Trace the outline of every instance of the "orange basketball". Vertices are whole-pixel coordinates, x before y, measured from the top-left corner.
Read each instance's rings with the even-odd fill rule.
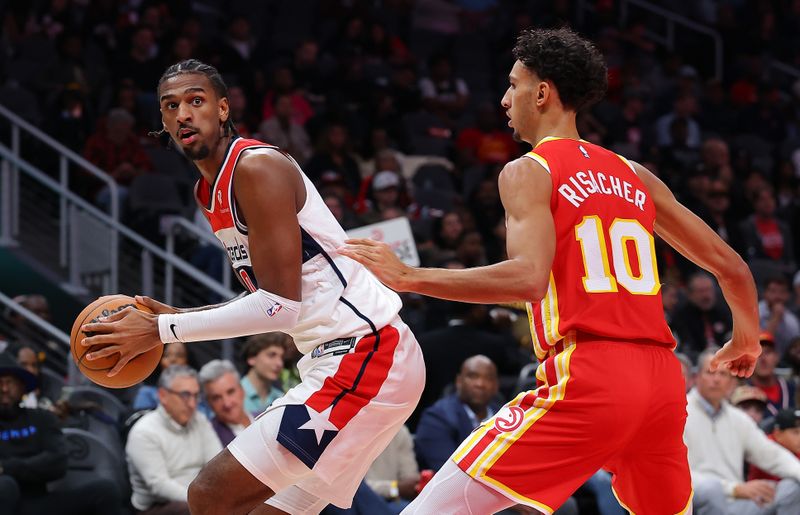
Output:
[[[108,378],[107,373],[116,365],[119,355],[115,354],[92,361],[85,359],[86,354],[105,347],[110,344],[94,345],[86,348],[80,343],[83,338],[89,335],[79,329],[85,324],[96,322],[99,317],[110,315],[130,306],[151,313],[150,309],[136,302],[134,298],[120,294],[100,297],[83,309],[74,322],[70,336],[71,354],[80,371],[94,383],[111,388],[125,388],[139,383],[151,374],[159,364],[164,347],[160,345],[140,355],[128,362],[118,374]]]

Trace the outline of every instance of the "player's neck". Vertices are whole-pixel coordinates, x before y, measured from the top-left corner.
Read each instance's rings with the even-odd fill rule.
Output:
[[[222,136],[207,158],[193,161],[208,184],[213,184],[225,158],[230,142],[234,136]]]
[[[574,139],[581,139],[576,126],[575,113],[562,113],[557,116],[549,117],[544,114],[531,139],[526,140],[535,147],[543,139],[547,137]]]

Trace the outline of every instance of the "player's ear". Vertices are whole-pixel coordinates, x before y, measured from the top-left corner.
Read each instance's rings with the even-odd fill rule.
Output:
[[[228,121],[229,115],[229,105],[228,100],[225,96],[219,100],[218,106],[219,110],[219,114],[221,125]]]
[[[551,93],[550,83],[543,81],[538,83],[536,90],[536,104],[539,108],[547,101]]]

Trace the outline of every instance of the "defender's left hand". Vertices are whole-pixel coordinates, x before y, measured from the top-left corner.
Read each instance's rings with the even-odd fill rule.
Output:
[[[93,360],[116,354],[120,356],[116,364],[108,373],[109,378],[116,375],[126,364],[137,356],[157,346],[162,344],[159,334],[157,315],[141,311],[131,306],[107,317],[100,322],[86,324],[80,329],[86,333],[94,333],[82,340],[81,344],[88,347],[99,344],[105,344],[109,346],[87,354],[87,360]]]
[[[406,265],[397,257],[388,244],[369,239],[350,239],[345,241],[346,245],[338,249],[339,254],[346,256],[360,263],[366,267],[384,284],[395,291],[405,291],[409,275],[414,269]]]

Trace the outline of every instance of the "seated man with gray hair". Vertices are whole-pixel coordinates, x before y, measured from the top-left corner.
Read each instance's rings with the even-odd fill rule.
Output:
[[[709,363],[717,349],[711,348],[700,354],[694,388],[688,393],[687,412],[684,439],[687,448],[694,492],[694,515],[797,515],[800,502],[800,460],[785,448],[768,438],[745,412],[731,405],[726,398],[737,380],[727,369],[721,368],[713,372],[709,370]],[[778,481],[746,480],[744,470],[745,461],[777,477]]]
[[[158,382],[159,407],[139,419],[130,431],[126,447],[126,453],[133,492],[131,500],[132,504],[139,512],[149,515],[189,515],[187,500],[188,487],[204,465],[223,449],[208,420],[197,409],[200,390],[196,371],[186,365],[175,365],[163,370]]]
[[[211,424],[222,445],[226,446],[243,430],[253,421],[253,416],[244,409],[244,390],[240,383],[240,376],[234,365],[230,361],[217,359],[209,362],[200,369],[199,379],[207,403],[214,415],[211,419]]]

